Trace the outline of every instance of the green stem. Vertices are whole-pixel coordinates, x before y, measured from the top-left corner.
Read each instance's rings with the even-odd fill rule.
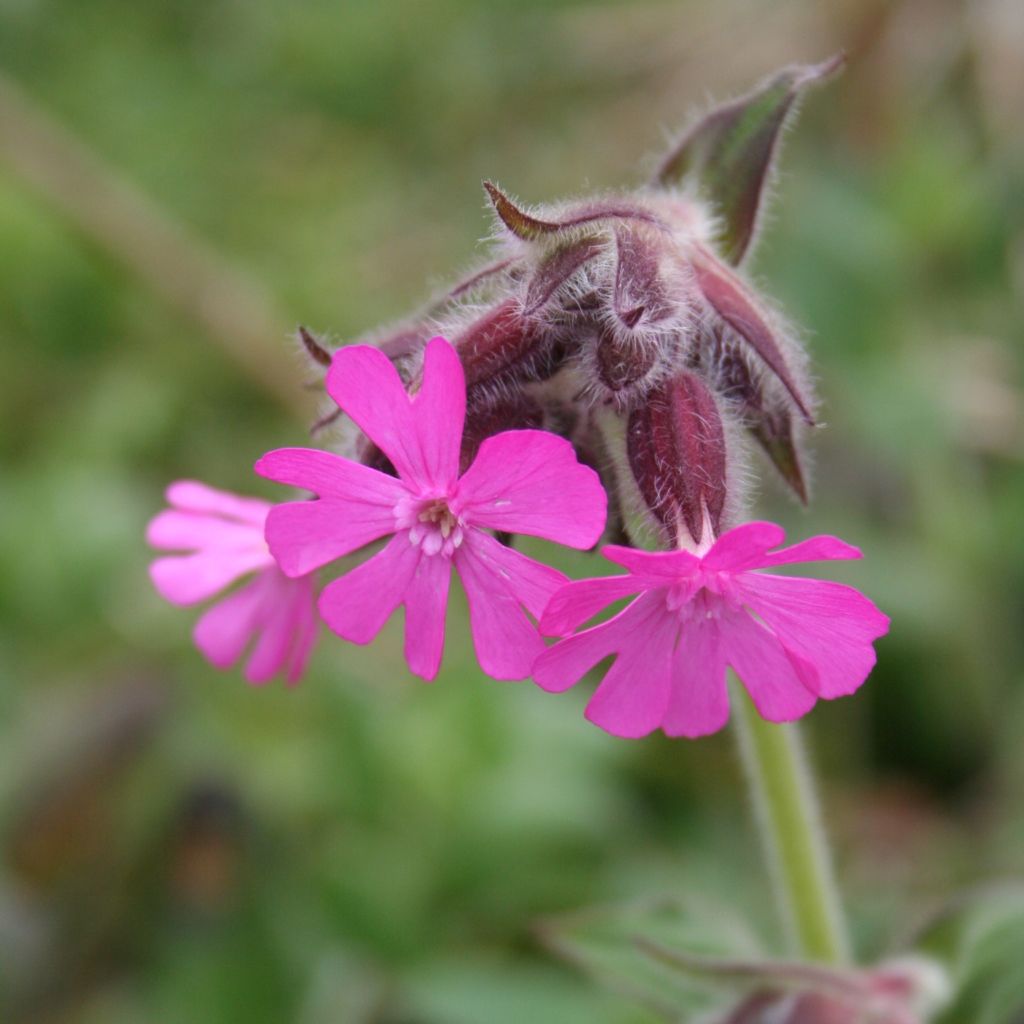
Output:
[[[779,725],[764,721],[757,713],[743,688],[736,686],[733,694],[736,728],[743,761],[765,850],[771,866],[779,904],[796,952],[811,960],[838,964],[848,960],[848,945],[837,888],[820,818],[817,799],[797,725]]]

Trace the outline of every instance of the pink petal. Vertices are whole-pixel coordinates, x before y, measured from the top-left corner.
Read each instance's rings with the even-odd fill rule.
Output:
[[[667,710],[672,684],[672,658],[678,627],[677,617],[667,611],[662,595],[652,592],[638,599],[632,607],[638,608],[638,619],[619,650],[619,654],[588,704],[585,715],[588,720],[613,735],[626,738],[638,738],[646,735],[661,725]]]
[[[469,530],[467,539],[470,547],[474,553],[526,609],[535,619],[539,619],[554,594],[568,582],[567,577],[559,571],[532,559],[518,551],[499,542],[489,535],[476,530]]]
[[[237,549],[250,548],[265,551],[262,520],[259,524],[219,518],[209,515],[169,509],[162,512],[149,521],[145,537],[150,546],[162,550],[177,551],[219,548],[224,549]]]
[[[445,620],[451,572],[451,560],[443,555],[421,557],[405,596],[405,656],[411,672],[431,681],[436,677],[442,659],[445,635]]]
[[[181,510],[195,513],[219,515],[261,525],[272,505],[259,499],[240,497],[230,493],[212,488],[197,481],[185,480],[176,482],[167,487],[166,496],[169,504]]]
[[[767,551],[783,542],[785,538],[784,530],[776,524],[763,521],[753,521],[741,525],[721,535],[702,560],[703,568],[714,571],[740,571],[762,565]]]
[[[377,470],[330,452],[303,448],[283,448],[266,453],[254,465],[255,473],[279,483],[308,490],[324,498],[336,498],[347,502],[392,507],[409,494],[408,489],[398,480]]]
[[[410,542],[407,530],[393,537],[386,547],[364,563],[327,585],[319,598],[320,615],[332,630],[353,643],[367,644],[375,637],[389,617],[403,600],[414,575],[421,556],[421,550]]]
[[[733,667],[749,694],[760,715],[768,721],[779,722],[791,721],[804,715],[816,702],[816,695],[805,686],[794,664],[775,635],[743,611],[724,613],[721,618],[721,638],[725,659]]]
[[[421,386],[413,401],[413,411],[416,422],[426,478],[440,488],[454,483],[458,476],[459,462],[465,415],[466,391],[464,372],[458,355],[453,346],[441,337],[434,337],[426,346]]]
[[[629,574],[573,581],[560,588],[549,601],[540,620],[540,631],[547,636],[566,636],[610,604],[617,600],[637,593],[645,587],[644,581],[635,575]]]
[[[258,684],[268,681],[289,665],[305,608],[311,603],[310,580],[291,580],[275,568],[263,577],[264,588],[260,606],[258,638],[245,670],[245,675],[249,682]]]
[[[450,347],[441,338],[430,344],[423,374],[440,379],[424,380],[423,402],[417,397],[415,408],[394,367],[382,352],[369,346],[354,346],[336,351],[325,382],[329,393],[391,461],[400,476],[419,488],[446,489],[454,483],[451,450],[460,446],[464,408],[464,385],[461,366],[453,351],[450,356],[443,350]],[[461,387],[463,398],[451,405],[452,397]]]
[[[664,586],[695,575],[700,565],[700,558],[686,550],[650,552],[614,545],[606,545],[600,550],[603,556],[614,563],[622,566],[651,585]]]
[[[211,664],[220,669],[228,669],[238,660],[258,626],[260,611],[264,588],[262,578],[257,578],[207,610],[196,624],[193,634],[195,644]]]
[[[836,560],[861,559],[862,553],[858,548],[830,535],[820,535],[765,555],[758,567],[768,567],[791,563]]]
[[[194,555],[166,557],[155,560],[150,566],[150,575],[155,587],[162,597],[174,604],[189,605],[213,596],[242,576],[274,563],[268,551],[251,548],[205,551]]]
[[[722,652],[718,626],[714,620],[694,619],[684,630],[674,656],[672,686],[668,707],[662,726],[667,735],[694,738],[715,733],[726,724],[729,714],[729,700],[725,674],[726,664]]]
[[[625,640],[629,625],[636,617],[635,601],[610,620],[563,639],[543,651],[534,663],[532,670],[533,679],[541,688],[549,692],[562,692],[577,684],[589,670],[604,658],[618,650]]]
[[[605,525],[607,499],[596,472],[578,462],[572,446],[565,440],[547,432],[535,430],[514,430],[492,436],[484,440],[474,461],[459,482],[457,494],[460,506],[468,522],[479,527],[543,537],[575,548],[586,549],[596,544]]]
[[[643,632],[643,627],[655,608],[665,609],[663,594],[649,592],[639,597],[611,619],[560,641],[552,646],[547,647],[534,664],[532,674],[535,682],[542,688],[550,692],[561,692],[576,684],[586,672],[607,656],[629,648],[632,637]]]
[[[295,627],[295,639],[286,674],[286,680],[289,685],[293,685],[299,681],[304,674],[307,667],[310,655],[316,643],[319,623],[315,605],[313,577],[304,577],[294,582],[300,593],[295,599],[300,608]]]
[[[813,667],[813,676],[809,673],[805,682],[822,697],[828,699],[853,693],[863,682],[876,662],[872,642],[888,631],[889,619],[867,598],[854,588],[830,581],[749,573],[734,580],[737,590],[747,604],[776,634],[787,651]]]
[[[292,622],[283,609],[279,614],[263,616],[264,620],[256,631],[257,640],[245,668],[245,678],[255,686],[268,682],[286,665],[291,649],[293,639]]]
[[[271,552],[284,573],[292,577],[302,576],[338,558],[351,553],[396,530],[394,508],[357,501],[347,502],[333,497],[309,501],[284,503],[271,510],[266,523],[266,540]]]
[[[500,544],[492,538],[476,530],[469,529],[455,555],[455,564],[468,598],[472,633],[478,661],[486,673],[497,679],[523,679],[529,675],[535,659],[545,647],[536,627],[523,610],[523,604],[537,617],[554,592],[567,581],[562,574]]]
[[[703,564],[706,569],[736,572],[791,563],[824,560],[857,559],[861,557],[861,551],[838,538],[826,535],[817,536],[771,553],[770,549],[776,547],[784,541],[785,535],[781,527],[769,522],[752,522],[741,525],[722,535],[704,558]]]

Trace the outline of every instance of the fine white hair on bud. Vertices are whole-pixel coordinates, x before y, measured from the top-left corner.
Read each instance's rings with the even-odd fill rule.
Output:
[[[418,390],[423,351],[431,336],[442,335],[452,342],[462,361],[468,391],[463,460],[471,458],[484,438],[504,430],[525,427],[551,430],[571,440],[581,458],[599,471],[609,493],[610,532],[696,548],[734,523],[748,491],[747,450],[760,448],[799,501],[808,496],[806,434],[815,421],[816,403],[801,338],[741,269],[761,225],[782,129],[791,121],[803,92],[833,75],[843,62],[836,58],[820,65],[788,67],[744,96],[709,110],[672,147],[651,183],[640,189],[529,207],[489,180],[483,186],[493,218],[490,258],[432,299],[418,314],[359,340],[377,345],[393,360],[410,392]],[[301,339],[315,365],[322,369],[330,355],[312,335]],[[363,440],[360,457],[378,465],[382,456]]]

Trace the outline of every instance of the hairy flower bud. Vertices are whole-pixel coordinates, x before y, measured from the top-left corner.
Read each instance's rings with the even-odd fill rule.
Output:
[[[782,131],[808,88],[829,78],[842,64],[841,56],[819,65],[786,68],[745,96],[711,109],[672,147],[649,186],[629,194],[607,195],[527,208],[489,181],[483,183],[496,220],[491,258],[394,329],[365,339],[389,355],[410,393],[419,390],[425,344],[436,334],[451,339],[463,366],[468,393],[463,459],[472,456],[488,433],[521,426],[540,426],[568,438],[586,459],[579,423],[602,437],[597,468],[625,525],[641,535],[653,523],[667,543],[701,546],[737,508],[735,461],[746,438],[759,444],[800,500],[807,501],[803,434],[814,421],[814,400],[799,339],[738,269],[753,246]],[[390,467],[371,444],[356,439],[356,456],[389,471]],[[301,338],[315,364],[323,365],[327,350],[305,333]],[[340,416],[333,412],[320,420],[317,430]],[[745,430],[726,430],[730,420]]]
[[[555,357],[552,334],[538,331],[532,320],[524,315],[520,303],[514,298],[505,300],[487,311],[451,339],[462,361],[468,389],[489,383],[497,384],[509,379],[543,379],[554,370]]]
[[[630,414],[627,432],[627,452],[630,466],[641,495],[650,511],[662,526],[671,542],[676,543],[688,537],[696,547],[704,543],[706,525],[715,535],[719,532],[726,501],[727,454],[725,432],[716,401],[709,390],[695,374],[683,371],[655,390],[645,405]]]
[[[597,337],[595,347],[595,368],[598,379],[602,385],[615,395],[628,390],[651,375],[658,365],[659,351],[658,346],[642,336],[602,329]]]

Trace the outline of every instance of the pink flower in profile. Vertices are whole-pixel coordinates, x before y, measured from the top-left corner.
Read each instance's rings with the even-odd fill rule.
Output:
[[[391,539],[379,553],[326,586],[318,603],[322,617],[337,634],[360,645],[371,641],[400,604],[405,606],[405,654],[411,671],[429,680],[437,674],[442,655],[450,575],[453,565],[467,592],[474,645],[481,667],[496,679],[524,679],[544,644],[527,611],[537,619],[551,596],[567,579],[561,574],[499,543],[487,530],[535,535],[581,549],[597,543],[605,521],[606,497],[595,472],[579,463],[569,442],[539,430],[510,430],[484,440],[472,465],[459,477],[459,459],[465,413],[465,379],[458,355],[444,338],[434,338],[426,348],[421,387],[410,397],[387,356],[373,347],[355,346],[336,351],[325,385],[332,397],[394,465],[397,478],[326,451],[286,448],[268,453],[256,465],[257,472],[273,480],[313,491],[319,500],[280,504],[271,511],[265,532],[270,548],[285,574],[299,576],[390,534]]]
[[[769,522],[751,522],[724,533],[702,557],[687,551],[649,552],[614,546],[604,547],[604,556],[627,569],[627,574],[568,583],[553,597],[541,619],[542,633],[567,637],[545,651],[535,663],[533,675],[540,687],[553,692],[568,689],[605,656],[618,655],[587,706],[586,717],[613,735],[638,738],[660,727],[669,736],[696,737],[718,731],[729,719],[726,666],[734,668],[762,717],[775,723],[800,718],[819,698],[830,699],[854,693],[876,662],[872,642],[887,632],[889,619],[855,589],[832,581],[763,574],[754,570],[795,562],[860,558],[859,550],[832,536],[819,536],[773,552],[784,540],[784,530]],[[612,619],[569,637],[570,633],[615,600],[638,594],[637,598]]]
[[[171,508],[159,513],[147,526],[147,541],[156,549],[181,553],[154,560],[149,572],[159,594],[172,603],[187,606],[210,598],[243,577],[256,573],[253,579],[207,610],[197,623],[193,635],[197,647],[215,667],[230,668],[255,640],[244,673],[251,683],[264,683],[282,671],[290,684],[300,680],[316,638],[313,577],[290,579],[277,566],[264,539],[264,524],[273,506],[262,500],[241,497],[192,481],[178,481],[169,487],[166,495]]]

